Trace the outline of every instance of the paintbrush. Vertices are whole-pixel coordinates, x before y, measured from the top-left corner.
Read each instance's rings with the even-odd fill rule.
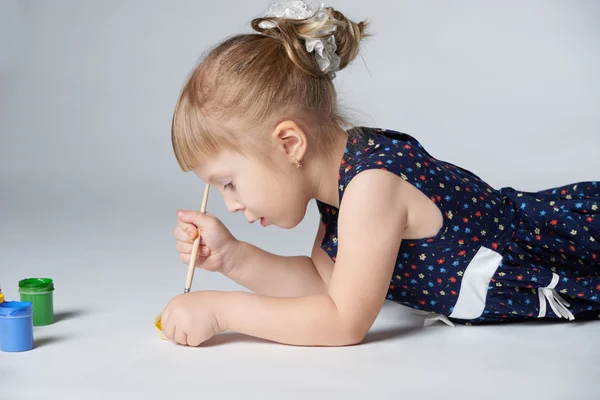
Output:
[[[194,274],[197,255],[201,239],[201,235],[198,229],[198,237],[194,240],[193,245],[190,261],[188,265],[188,270],[185,289],[184,288],[184,293],[190,292]],[[200,211],[202,213],[206,213],[206,208],[207,204],[210,185],[208,183],[205,185],[205,189],[202,203]]]

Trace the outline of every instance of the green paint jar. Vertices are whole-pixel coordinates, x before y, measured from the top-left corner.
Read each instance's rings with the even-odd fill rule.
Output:
[[[54,285],[52,279],[46,278],[30,278],[19,281],[19,291],[21,301],[28,301],[32,303],[33,307],[33,325],[38,326],[51,325],[54,321],[53,298]]]

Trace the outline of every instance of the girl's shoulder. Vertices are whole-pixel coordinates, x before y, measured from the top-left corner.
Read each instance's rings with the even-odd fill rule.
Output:
[[[348,130],[348,141],[340,168],[340,190],[342,195],[352,180],[361,172],[373,169],[385,170],[397,175],[406,180],[410,180],[419,171],[438,162],[435,158],[431,156],[419,141],[410,134],[394,130],[360,126]]]
[[[357,126],[347,130],[348,136],[348,142],[340,164],[338,185],[339,203],[341,204],[348,187],[361,172],[372,170],[384,170],[392,173],[408,181],[412,170],[411,165],[425,158],[431,158],[417,139],[406,133],[394,130],[363,126]],[[338,221],[339,208],[317,201],[317,206],[324,224],[330,226]]]

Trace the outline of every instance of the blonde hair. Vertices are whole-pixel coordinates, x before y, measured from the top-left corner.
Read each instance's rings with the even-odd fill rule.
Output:
[[[253,19],[250,26],[259,33],[237,35],[224,41],[208,52],[192,72],[182,90],[174,111],[172,126],[172,144],[176,158],[183,171],[194,170],[202,161],[215,155],[220,150],[230,150],[251,156],[264,155],[267,148],[268,135],[264,134],[265,127],[272,128],[284,118],[293,118],[309,136],[310,143],[321,149],[330,148],[335,130],[349,125],[348,120],[339,109],[334,85],[327,73],[321,71],[313,53],[307,52],[303,39],[324,37],[317,33],[336,26],[334,34],[341,69],[345,68],[359,53],[359,43],[365,36],[366,21],[356,23],[348,19],[340,12],[328,7],[326,19],[309,18],[302,20],[270,17]],[[263,21],[271,22],[273,27],[265,28],[260,26]]]

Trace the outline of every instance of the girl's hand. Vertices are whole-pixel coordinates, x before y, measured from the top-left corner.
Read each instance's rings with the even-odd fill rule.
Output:
[[[225,274],[231,271],[232,267],[230,261],[233,254],[237,250],[239,243],[219,219],[209,214],[201,213],[197,211],[178,211],[177,216],[177,225],[174,233],[177,240],[176,247],[179,252],[179,258],[184,264],[189,264],[194,240],[200,233],[201,239],[197,255],[196,266],[209,271],[217,271]]]
[[[161,315],[161,319],[162,331],[167,338],[182,345],[193,346],[198,346],[215,335],[224,331],[221,327],[215,312],[215,307],[216,296],[211,296],[216,292],[192,292],[176,296],[166,306]]]

